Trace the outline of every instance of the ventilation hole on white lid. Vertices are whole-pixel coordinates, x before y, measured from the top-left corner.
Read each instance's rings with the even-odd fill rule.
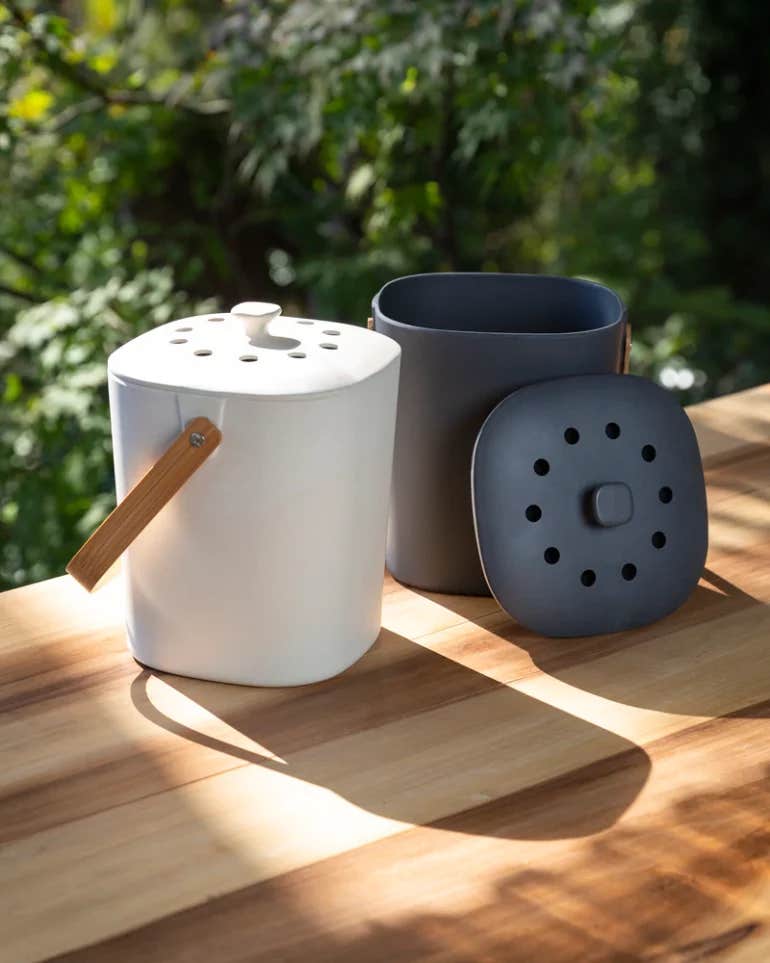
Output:
[[[324,336],[325,335],[333,336],[337,336],[341,335],[339,330],[329,329],[323,331]]]
[[[331,343],[320,343],[320,347],[329,350],[337,350],[339,345]]]
[[[637,574],[637,570],[636,566],[632,563],[627,563],[623,565],[621,570],[621,574],[624,580],[631,581],[635,578]]]
[[[647,462],[652,462],[656,457],[656,448],[652,445],[648,444],[642,447],[641,454],[643,459]]]
[[[208,318],[209,321],[214,323],[223,322],[225,317],[221,316],[214,316]]]
[[[212,351],[208,349],[199,349],[194,351],[195,356],[203,357],[212,355]]]
[[[657,549],[662,549],[666,544],[666,538],[665,534],[661,531],[657,531],[653,533],[651,539],[652,545]]]
[[[551,565],[558,563],[560,558],[560,554],[559,550],[555,547],[548,547],[544,553],[544,558],[546,562]]]
[[[580,438],[580,435],[577,429],[573,427],[568,427],[564,433],[564,438],[566,443],[572,445],[577,444]]]
[[[243,362],[255,362],[258,360],[258,356],[254,355],[243,355],[238,359]]]
[[[291,358],[302,359],[306,358],[306,353],[299,351],[291,351],[288,356]]]
[[[315,321],[309,320],[298,320],[297,324],[304,325],[313,325]]]
[[[596,575],[594,571],[590,569],[587,569],[582,572],[581,577],[581,583],[586,587],[590,587],[594,585],[596,581]]]
[[[673,492],[671,488],[667,486],[662,486],[659,490],[658,496],[660,501],[665,504],[667,504],[671,502],[673,498]]]
[[[540,476],[544,476],[548,474],[550,467],[549,463],[546,459],[540,458],[535,461],[533,465],[533,469],[536,474]]]
[[[174,329],[177,332],[189,332],[193,330],[193,328],[188,326],[184,326],[186,327],[181,327]]]
[[[169,343],[174,344],[186,344],[188,339],[184,338],[174,338],[176,339],[171,339]]]
[[[616,439],[620,436],[621,432],[620,426],[614,422],[608,422],[605,427],[605,433],[608,438],[612,439]]]
[[[534,503],[526,508],[525,513],[527,520],[533,523],[539,521],[542,516],[542,512],[539,506]]]

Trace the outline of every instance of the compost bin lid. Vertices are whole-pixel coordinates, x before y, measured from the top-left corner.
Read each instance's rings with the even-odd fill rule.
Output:
[[[144,333],[118,349],[110,356],[108,366],[112,378],[149,387],[222,395],[275,396],[304,396],[338,390],[359,382],[383,370],[400,355],[400,348],[391,338],[362,327],[319,320],[282,316],[280,306],[261,302],[244,302],[230,311],[195,316],[167,323]]]
[[[646,379],[627,375],[604,374],[569,377],[530,385],[513,392],[490,413],[477,436],[472,465],[472,497],[477,540],[484,573],[492,593],[511,617],[537,632],[551,636],[577,636],[616,631],[652,622],[677,608],[693,590],[701,574],[707,550],[707,517],[703,471],[695,433],[687,416],[674,396]]]

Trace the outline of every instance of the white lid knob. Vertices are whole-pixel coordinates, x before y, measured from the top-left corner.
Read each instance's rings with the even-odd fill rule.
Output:
[[[281,314],[281,308],[278,304],[263,302],[250,301],[240,303],[231,309],[231,314],[239,317],[242,321],[247,336],[251,339],[257,339],[262,335],[270,321]]]

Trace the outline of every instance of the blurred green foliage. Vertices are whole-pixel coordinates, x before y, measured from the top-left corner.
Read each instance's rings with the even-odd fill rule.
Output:
[[[770,247],[765,243],[770,210],[767,56],[768,10],[749,1],[684,0],[538,0],[457,2],[273,0],[254,2],[73,0],[49,6],[18,0],[0,8],[0,588],[54,575],[113,503],[105,360],[110,350],[148,327],[197,310],[254,298],[279,301],[287,311],[363,323],[378,285],[397,274],[439,270],[541,271],[592,276],[617,288],[628,302],[635,333],[634,366],[692,400],[754,384],[770,376]]]

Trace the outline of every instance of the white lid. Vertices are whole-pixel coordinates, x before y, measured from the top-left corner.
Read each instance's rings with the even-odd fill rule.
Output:
[[[258,302],[246,302],[225,313],[202,315],[171,322],[146,332],[113,352],[107,366],[112,377],[152,387],[226,395],[285,396],[313,394],[337,390],[366,379],[388,366],[401,353],[398,344],[388,337],[362,327],[316,320],[279,316],[280,306]]]

